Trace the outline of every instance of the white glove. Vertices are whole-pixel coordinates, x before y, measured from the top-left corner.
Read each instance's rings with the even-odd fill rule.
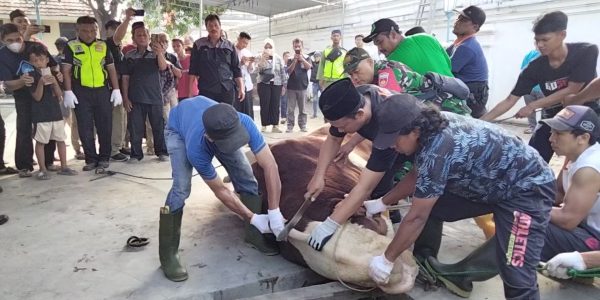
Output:
[[[329,240],[338,228],[340,225],[334,221],[329,217],[325,221],[318,225],[311,233],[309,238],[308,243],[311,247],[318,251],[322,250],[324,246]]]
[[[257,228],[261,233],[270,233],[272,232],[270,228],[269,227],[269,219],[268,215],[264,214],[254,214],[252,218],[251,219],[250,224]]]
[[[75,108],[75,104],[78,104],[78,102],[77,98],[74,93],[70,90],[66,90],[64,93],[63,100],[64,101],[63,104],[65,108]]]
[[[379,199],[363,201],[363,205],[364,205],[366,209],[366,213],[367,217],[371,217],[376,214],[380,213],[387,210],[387,205],[383,204],[382,198],[377,198]]]
[[[563,279],[567,279],[571,277],[567,273],[568,269],[573,269],[581,271],[586,269],[586,265],[583,258],[579,252],[575,251],[576,252],[561,253],[553,257],[547,264],[547,270],[549,275],[555,277]]]
[[[369,276],[373,279],[376,284],[380,285],[384,285],[388,283],[394,264],[393,262],[388,261],[384,254],[378,256],[374,256],[371,260],[369,266]]]
[[[112,102],[114,107],[115,107],[122,104],[122,97],[119,89],[113,89],[111,95],[110,102]]]
[[[282,214],[281,213],[279,208],[277,208],[272,210],[268,210],[268,214],[269,224],[270,228],[275,236],[278,236],[281,231],[283,231],[284,227],[285,220]]]

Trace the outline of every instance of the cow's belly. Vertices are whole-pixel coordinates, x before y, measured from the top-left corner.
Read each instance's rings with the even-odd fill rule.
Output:
[[[392,240],[391,236],[384,236],[358,225],[349,222],[337,231],[320,253],[309,246],[307,242],[310,233],[320,222],[314,221],[309,223],[305,231],[292,230],[287,240],[298,250],[309,267],[320,275],[333,280],[341,280],[345,282],[365,287],[373,287],[377,285],[369,278],[368,271],[370,260],[373,256],[381,255]],[[384,292],[391,294],[405,293],[413,287],[418,270],[410,252],[406,250],[396,261],[388,284],[380,287]]]

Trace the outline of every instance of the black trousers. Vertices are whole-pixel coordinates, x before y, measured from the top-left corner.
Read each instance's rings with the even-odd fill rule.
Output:
[[[282,87],[281,85],[268,84],[262,83],[258,83],[257,85],[260,102],[260,108],[261,124],[262,126],[275,125],[279,125],[280,102]]]
[[[240,102],[237,98],[233,101],[233,105],[236,110],[249,116],[253,119],[254,119],[253,107],[252,90],[248,91],[246,91],[245,95],[244,100]]]
[[[200,90],[199,95],[201,95],[209,98],[215,101],[220,103],[224,103],[232,105],[236,96],[235,93],[235,89],[233,88],[229,91],[226,90],[222,88],[220,93],[204,90]]]
[[[5,148],[6,134],[5,123],[0,113],[0,169],[2,169],[6,167],[6,165],[3,159],[4,152]]]
[[[33,134],[32,111],[32,104],[31,99],[15,99],[15,106],[17,115],[16,122],[16,129],[17,133],[16,137],[15,158],[15,165],[18,170],[33,170],[33,156],[34,152],[33,147]],[[45,162],[40,162],[48,166],[53,164],[54,152],[56,148],[55,141],[51,140],[45,147]],[[2,155],[4,148],[4,142],[2,142]],[[2,127],[4,132],[4,121],[2,121],[3,125]]]
[[[83,150],[84,150],[86,164],[97,163],[100,161],[109,161],[111,152],[112,118],[112,113],[113,107],[110,101],[110,92],[108,87],[96,88],[74,87],[73,91],[77,98],[79,103],[75,106],[75,113],[77,118],[78,130]],[[96,150],[94,131],[94,126],[97,132],[99,145],[99,151]]]
[[[475,118],[479,118],[484,115],[487,111],[486,106],[488,99],[488,95],[489,89],[487,81],[480,82],[473,82],[465,83],[468,87],[470,91],[469,99],[468,97],[467,102],[468,107],[472,110],[471,116]]]
[[[137,103],[134,102],[132,110],[128,115],[128,129],[130,134],[131,148],[131,159],[137,159],[139,160],[143,158],[142,140],[145,132],[145,120],[148,119],[152,130],[154,141],[154,152],[156,156],[164,155],[168,155],[164,135],[164,129],[163,108],[162,104],[156,105]]]

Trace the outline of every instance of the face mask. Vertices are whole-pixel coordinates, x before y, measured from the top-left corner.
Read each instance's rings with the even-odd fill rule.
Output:
[[[17,53],[21,50],[22,44],[23,43],[15,42],[14,43],[8,44],[6,47],[11,51],[15,53]]]

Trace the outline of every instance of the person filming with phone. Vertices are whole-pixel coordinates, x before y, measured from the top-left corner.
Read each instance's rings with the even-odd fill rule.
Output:
[[[303,41],[298,38],[293,40],[292,44],[294,51],[294,57],[287,62],[287,72],[289,75],[287,86],[288,103],[287,104],[287,133],[292,132],[295,124],[295,113],[296,105],[298,108],[298,125],[302,132],[306,132],[307,118],[305,107],[307,95],[308,82],[308,72],[312,67],[306,56],[302,53],[303,49]]]

